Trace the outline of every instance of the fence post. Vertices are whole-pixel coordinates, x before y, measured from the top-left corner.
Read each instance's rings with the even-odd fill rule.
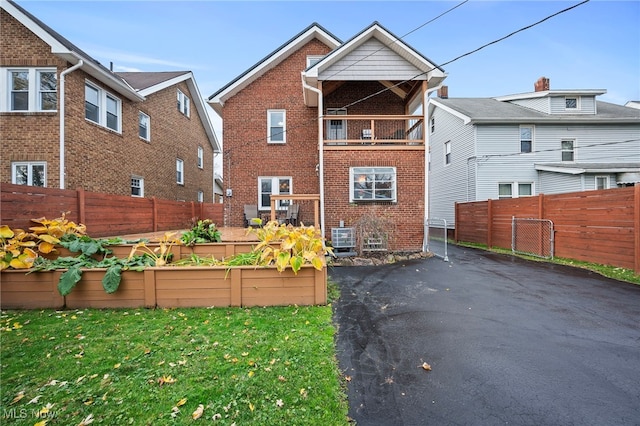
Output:
[[[544,205],[545,200],[544,193],[543,195],[542,193],[538,195],[538,219],[542,219],[546,218],[544,216],[545,212]]]
[[[490,249],[492,246],[492,237],[493,229],[492,231],[493,217],[492,201],[490,198],[487,202],[487,247]]]
[[[460,222],[459,221],[459,203],[455,201],[454,206],[454,221],[455,219],[454,228],[454,240],[457,244],[459,242],[458,237],[458,227]]]
[[[640,274],[640,183],[636,183],[634,187],[634,238],[635,242],[634,249],[634,269],[636,274]]]
[[[158,214],[157,201],[156,196],[152,197],[152,216],[153,228],[153,232],[157,232],[158,230]]]
[[[78,215],[78,219],[77,219],[79,224],[86,224],[86,218],[85,197],[85,193],[83,187],[78,187],[76,190],[77,203]]]

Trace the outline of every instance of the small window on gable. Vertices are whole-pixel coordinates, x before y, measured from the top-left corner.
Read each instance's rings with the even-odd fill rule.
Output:
[[[307,68],[308,68],[314,65],[320,61],[323,57],[322,55],[308,55],[306,59],[306,64]]]
[[[139,137],[146,141],[150,141],[150,117],[146,114],[141,111],[139,113]]]
[[[14,162],[12,165],[12,184],[45,187],[46,185],[46,162]]]
[[[144,179],[141,177],[132,177],[131,180],[131,196],[134,197],[144,197]]]
[[[182,185],[184,184],[184,164],[183,160],[178,158],[176,161],[176,183]]]
[[[533,149],[533,126],[520,126],[520,153],[531,153]]]
[[[447,141],[444,145],[444,159],[445,165],[451,164],[451,141]]]
[[[197,166],[202,169],[204,164],[204,158],[203,160],[204,154],[203,147],[199,146],[198,145],[197,154]]]
[[[177,90],[177,108],[179,112],[188,117],[190,117],[190,101],[189,97],[179,90]]]
[[[577,110],[579,107],[579,98],[577,97],[565,97],[565,109],[568,110]]]
[[[267,126],[268,130],[267,139],[268,143],[280,143],[278,144],[286,143],[286,110],[267,110]]]

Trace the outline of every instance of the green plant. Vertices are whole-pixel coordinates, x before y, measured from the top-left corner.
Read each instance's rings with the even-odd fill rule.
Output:
[[[147,246],[146,242],[143,241],[139,242],[133,246],[129,255],[129,259],[131,259],[139,252],[144,255],[147,256],[153,260],[155,266],[163,266],[169,263],[173,254],[170,249],[175,245],[179,245],[183,242],[175,236],[178,234],[174,232],[170,233],[166,232],[162,238],[157,241],[159,246],[153,249]]]
[[[187,231],[182,235],[181,240],[185,245],[191,246],[198,243],[221,242],[221,235],[215,224],[209,219],[204,220],[198,220],[196,224],[188,231]]]
[[[296,274],[304,264],[310,264],[320,271],[326,264],[325,254],[332,254],[332,250],[324,245],[324,238],[314,226],[306,226],[294,227],[290,225],[280,224],[276,221],[271,221],[261,228],[251,229],[247,232],[256,234],[260,242],[253,250],[261,253],[259,263],[263,265],[274,265],[281,272],[290,266]],[[279,247],[274,247],[275,243],[279,243]]]

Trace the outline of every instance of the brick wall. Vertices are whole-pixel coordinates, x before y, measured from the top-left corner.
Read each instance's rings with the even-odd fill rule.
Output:
[[[133,175],[144,178],[144,196],[196,202],[199,189],[204,192],[204,202],[213,202],[213,151],[193,102],[198,93],[191,93],[185,81],[148,96],[144,102],[132,102],[99,83],[82,71],[77,70],[66,76],[65,150],[66,188],[82,187],[88,191],[126,195],[130,195],[130,180]],[[47,161],[47,187],[59,187],[59,118],[57,112],[42,113],[1,113],[2,155],[0,162],[0,182],[11,182],[11,161]],[[70,66],[50,53],[50,47],[2,10],[1,14],[2,34],[0,38],[1,66],[56,66],[59,73]],[[118,133],[84,119],[84,90],[85,78],[122,100],[122,132]],[[138,137],[138,111],[144,111],[151,119],[151,142],[144,141]],[[184,116],[176,109],[176,92],[178,88],[191,99],[191,117]],[[184,160],[184,185],[176,185],[176,157]],[[197,168],[197,146],[204,148],[204,168]]]

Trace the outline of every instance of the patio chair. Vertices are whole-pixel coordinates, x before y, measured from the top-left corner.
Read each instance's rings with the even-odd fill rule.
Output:
[[[244,226],[247,227],[251,226],[252,227],[256,227],[260,226],[261,222],[259,218],[257,205],[244,205]]]
[[[288,205],[285,219],[285,223],[290,224],[297,226],[299,221],[299,209],[300,205],[296,203],[295,203]]]

